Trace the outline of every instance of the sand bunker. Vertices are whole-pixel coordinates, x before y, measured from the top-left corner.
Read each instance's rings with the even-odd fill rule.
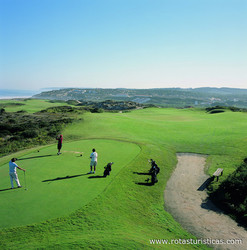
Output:
[[[199,239],[211,239],[224,241],[224,244],[209,245],[215,249],[247,249],[247,231],[241,227],[233,220],[216,207],[210,201],[206,201],[208,197],[203,184],[209,177],[204,172],[205,160],[205,156],[193,154],[177,154],[178,162],[177,166],[167,184],[166,189],[164,194],[165,198],[165,209],[173,215],[174,219],[180,223],[187,230],[195,235]],[[235,239],[242,240],[242,244],[238,244],[237,240],[234,242]]]

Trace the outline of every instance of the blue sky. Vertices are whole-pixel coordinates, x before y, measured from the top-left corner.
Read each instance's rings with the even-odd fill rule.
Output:
[[[145,88],[155,88],[180,87],[184,88],[209,86],[214,87],[224,87],[247,88],[247,0],[242,0],[0,0],[0,88],[17,89],[36,89],[54,87]]]

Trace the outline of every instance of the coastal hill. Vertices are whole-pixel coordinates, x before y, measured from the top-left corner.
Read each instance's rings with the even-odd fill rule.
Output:
[[[128,101],[144,104],[152,104],[164,107],[183,107],[187,106],[202,107],[206,107],[211,105],[216,106],[214,105],[234,106],[242,108],[247,108],[247,89],[225,88],[216,88],[204,87],[202,88],[190,88],[186,89],[178,88],[145,89],[127,89],[121,88],[111,89],[91,88],[93,89],[85,88],[66,88],[42,92],[33,96],[33,98],[55,100],[78,100],[82,102],[86,102],[90,101],[97,102],[101,102],[107,100],[124,101]]]

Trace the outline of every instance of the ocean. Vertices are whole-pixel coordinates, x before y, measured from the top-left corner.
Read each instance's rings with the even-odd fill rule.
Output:
[[[6,99],[23,98],[29,98],[38,93],[39,93],[39,91],[29,90],[12,90],[0,89],[0,99]]]

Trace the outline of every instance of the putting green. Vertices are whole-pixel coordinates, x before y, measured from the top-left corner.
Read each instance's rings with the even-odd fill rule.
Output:
[[[0,219],[0,228],[7,228],[25,225],[43,221],[48,219],[60,217],[68,214],[83,206],[88,203],[103,191],[119,172],[125,166],[133,160],[140,152],[140,148],[136,144],[112,140],[86,140],[64,143],[61,153],[58,157],[57,152],[56,145],[50,146],[29,154],[24,155],[18,159],[16,163],[21,167],[26,169],[26,178],[27,190],[25,190],[24,174],[21,170],[17,170],[20,182],[23,188],[19,189],[10,189],[10,183],[8,171],[8,162],[0,167]],[[94,147],[98,154],[98,166],[95,174],[87,174],[89,171],[90,155]],[[104,166],[111,161],[115,162],[112,168],[111,175],[106,178],[99,178],[103,175]],[[81,157],[79,152],[83,152]]]

